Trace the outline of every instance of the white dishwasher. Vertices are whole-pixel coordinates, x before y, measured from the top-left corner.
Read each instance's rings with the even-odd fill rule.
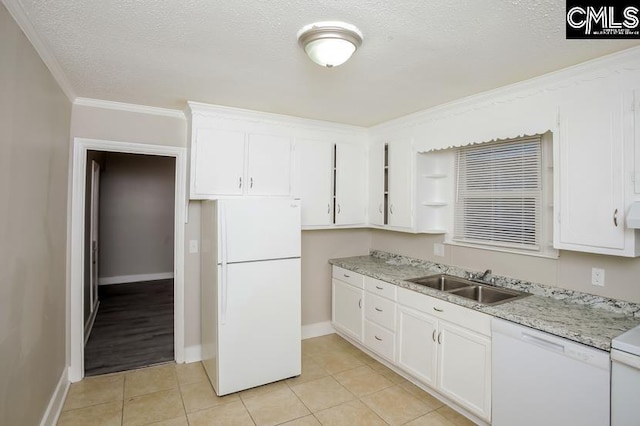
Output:
[[[556,425],[569,426],[597,426],[610,425],[610,362],[609,353],[543,332],[495,318],[492,321],[492,426],[499,426],[552,426]]]
[[[640,424],[640,326],[638,326],[612,340],[611,360],[612,364],[611,391],[611,426],[630,426]]]

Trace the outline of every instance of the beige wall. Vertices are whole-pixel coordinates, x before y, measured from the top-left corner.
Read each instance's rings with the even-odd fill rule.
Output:
[[[445,257],[433,256],[433,243],[442,242],[442,236],[430,235],[418,235],[376,230],[372,234],[372,248],[432,261],[444,263],[478,271],[490,269],[496,274],[572,290],[640,303],[640,258],[625,258],[566,251],[561,251],[558,259],[553,259],[520,255],[448,245],[445,246]],[[591,267],[605,268],[605,287],[598,287],[591,285]]]
[[[365,228],[360,230],[319,230],[302,232],[302,324],[307,325],[331,320],[331,267],[328,263],[328,259],[335,258],[368,254],[371,241],[371,232]]]
[[[0,425],[35,425],[39,423],[66,365],[65,327],[67,198],[69,147],[69,129],[71,105],[37,54],[4,7],[0,4],[0,198],[0,315]]]
[[[105,153],[100,179],[99,236],[99,277],[103,278],[145,274],[174,273],[175,158],[171,157],[113,153]]]
[[[72,137],[92,138],[113,141],[131,142],[158,145],[186,147],[187,123],[186,119],[166,116],[148,114],[78,105],[74,105],[72,112],[71,131]]]

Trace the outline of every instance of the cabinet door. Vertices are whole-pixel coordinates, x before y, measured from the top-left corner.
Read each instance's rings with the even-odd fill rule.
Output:
[[[251,134],[248,138],[247,183],[247,195],[260,195],[287,196],[291,194],[291,144],[289,138],[280,136],[255,134]]]
[[[376,225],[384,225],[384,211],[385,207],[384,202],[384,172],[384,143],[372,143],[369,149],[369,200],[368,213],[369,223]]]
[[[296,145],[297,168],[296,191],[296,196],[300,198],[302,203],[302,226],[319,226],[332,224],[332,182],[333,144],[319,141],[299,141]]]
[[[440,331],[437,338],[439,345],[439,362],[438,387],[442,393],[484,419],[490,420],[491,412],[491,339],[444,321],[440,321]]]
[[[366,215],[367,196],[366,189],[366,151],[364,146],[352,144],[336,144],[336,208],[335,222],[337,225],[358,224],[365,223]]]
[[[195,129],[195,147],[192,155],[193,161],[192,177],[194,180],[192,188],[193,192],[192,196],[206,198],[213,195],[243,195],[243,179],[245,144],[245,133],[205,128]]]
[[[332,320],[334,325],[353,338],[361,342],[363,338],[363,311],[362,307],[363,301],[363,291],[339,280],[333,279],[332,282],[333,291],[332,310]]]
[[[559,199],[560,219],[556,224],[559,229],[559,240],[555,242],[557,248],[577,249],[582,251],[603,252],[599,249],[624,249],[624,227],[623,136],[623,99],[619,94],[606,93],[587,99],[579,99],[560,107],[559,186],[556,195]]]
[[[405,140],[400,140],[389,143],[388,161],[389,209],[389,225],[401,227],[412,227],[412,193],[413,189],[412,180],[412,144],[410,139]]]
[[[436,339],[438,320],[432,317],[407,308],[398,304],[397,311],[397,362],[400,367],[426,384],[435,388],[436,384],[437,352]]]

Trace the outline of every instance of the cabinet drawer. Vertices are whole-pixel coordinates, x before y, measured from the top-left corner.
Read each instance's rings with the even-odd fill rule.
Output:
[[[412,308],[440,319],[443,319],[458,325],[487,336],[491,336],[491,316],[463,306],[458,305],[433,297],[403,288],[398,288],[398,303]]]
[[[365,277],[365,289],[373,294],[381,296],[391,300],[396,300],[396,292],[397,286],[393,284],[369,277]]]
[[[364,288],[364,276],[355,272],[336,266],[333,266],[333,278],[346,282],[359,288]]]
[[[390,330],[395,331],[395,302],[380,297],[365,291],[365,318]]]
[[[391,361],[395,361],[395,334],[369,321],[365,320],[364,344],[370,349],[378,354]]]

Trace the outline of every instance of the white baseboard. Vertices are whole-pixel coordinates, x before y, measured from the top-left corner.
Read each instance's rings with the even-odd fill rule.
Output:
[[[189,363],[198,362],[202,360],[201,346],[199,345],[194,345],[185,348],[184,353],[185,363]]]
[[[53,393],[46,410],[40,422],[40,426],[55,426],[62,410],[67,393],[69,389],[70,383],[68,379],[68,370],[65,366],[59,380]]]
[[[126,275],[107,277],[100,277],[98,280],[98,285],[106,285],[126,283],[137,282],[150,281],[168,279],[174,279],[174,272],[165,272],[163,273],[143,274],[130,275]]]
[[[92,330],[97,314],[100,302],[97,300],[92,312],[85,325],[84,334],[84,344],[86,345],[87,342]]]
[[[335,333],[335,331],[331,324],[331,321],[325,321],[312,324],[304,325],[302,327],[302,340],[326,335]]]

